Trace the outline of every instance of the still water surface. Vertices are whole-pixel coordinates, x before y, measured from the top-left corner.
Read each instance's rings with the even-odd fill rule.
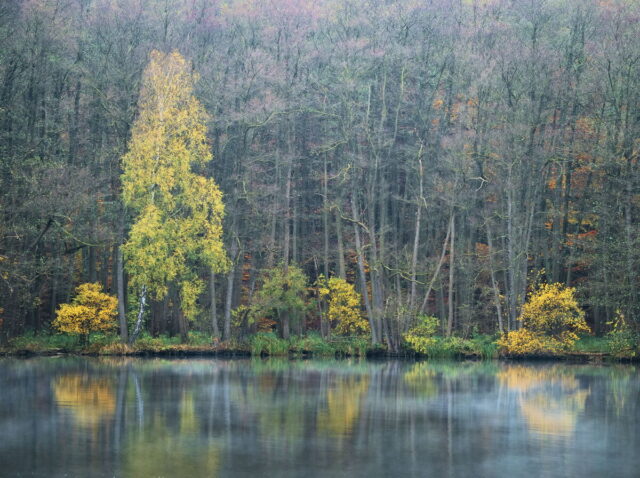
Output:
[[[634,365],[606,366],[453,362],[220,360],[92,359],[62,358],[0,359],[0,476],[116,476],[131,477],[270,476],[465,477],[492,476],[571,477],[640,476],[640,374]]]

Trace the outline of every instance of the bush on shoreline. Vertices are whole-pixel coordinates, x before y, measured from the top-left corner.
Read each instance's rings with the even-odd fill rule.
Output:
[[[78,337],[61,334],[26,334],[12,339],[6,348],[0,348],[0,354],[51,354],[58,353],[112,355],[192,353],[214,354],[223,353],[262,356],[322,357],[371,356],[389,356],[388,351],[382,346],[373,347],[367,339],[356,337],[334,337],[326,339],[313,332],[306,335],[285,340],[278,337],[273,333],[259,333],[251,335],[244,339],[220,342],[203,333],[190,333],[187,343],[181,343],[177,337],[143,335],[132,345],[121,344],[116,334],[94,333],[90,334],[87,345],[83,345]],[[406,344],[399,356],[434,359],[448,359],[469,358],[487,360],[502,358],[527,358],[552,357],[546,354],[516,356],[500,353],[496,337],[488,335],[477,335],[471,338],[433,336],[427,353],[418,352]],[[585,336],[577,340],[571,349],[553,356],[557,358],[595,355],[610,357],[614,360],[625,360],[637,358],[636,349],[631,349],[632,353],[620,350],[618,337],[607,336],[601,337]]]

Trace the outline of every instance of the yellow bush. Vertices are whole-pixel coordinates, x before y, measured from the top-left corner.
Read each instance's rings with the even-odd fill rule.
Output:
[[[505,335],[498,341],[498,345],[509,354],[516,355],[543,354],[554,354],[571,349],[579,334],[591,332],[584,319],[584,311],[580,308],[575,296],[575,289],[558,284],[543,284],[535,291],[531,293],[528,300],[523,306],[519,320],[523,326],[520,330],[512,331]]]
[[[532,331],[541,333],[564,341],[572,339],[577,340],[577,333],[586,333],[591,332],[584,319],[585,313],[580,307],[575,297],[575,288],[566,287],[561,284],[554,284],[542,284],[537,290],[530,294],[528,301],[523,306],[519,320],[521,321],[524,327]]]
[[[85,283],[76,288],[77,295],[70,304],[62,304],[56,314],[56,318],[53,322],[53,327],[62,332],[86,337],[90,332],[99,331],[108,331],[116,328],[117,304],[117,298],[102,292],[102,286],[97,283]]]
[[[548,353],[548,345],[542,336],[527,329],[524,328],[519,330],[509,332],[501,337],[498,341],[498,345],[512,355],[532,355]]]
[[[329,321],[337,324],[335,329],[338,334],[345,335],[365,335],[370,333],[370,325],[366,318],[364,318],[361,312],[361,297],[352,284],[341,278],[333,277],[327,281],[321,276],[318,281],[320,285],[318,290],[320,297],[328,299],[328,309],[327,313]]]

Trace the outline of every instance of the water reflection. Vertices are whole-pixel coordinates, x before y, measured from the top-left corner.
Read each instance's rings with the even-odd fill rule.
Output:
[[[354,426],[360,415],[363,400],[369,387],[369,381],[368,376],[346,375],[348,376],[338,376],[334,385],[327,387],[326,396],[326,408],[321,408],[317,414],[317,428],[320,433],[326,434],[340,438],[351,434]]]
[[[421,397],[425,398],[435,396],[438,392],[438,388],[436,380],[437,375],[432,364],[425,362],[419,362],[412,366],[403,376],[405,383],[412,392]]]
[[[569,439],[573,436],[579,416],[584,410],[590,391],[589,386],[581,387],[574,371],[564,366],[550,366],[542,368],[536,368],[518,365],[507,367],[498,374],[498,379],[511,389],[517,393],[519,406],[529,429],[535,434],[559,438]]]
[[[165,476],[169,477],[186,476],[217,476],[221,460],[219,446],[215,441],[202,436],[198,433],[199,421],[196,411],[193,393],[184,392],[179,403],[178,421],[179,423],[177,431],[168,421],[158,410],[141,430],[131,434],[125,446],[123,471],[125,476],[138,477],[148,477]]]
[[[69,410],[80,426],[94,428],[103,421],[113,417],[116,407],[116,398],[113,380],[109,378],[94,378],[80,374],[69,374],[56,379],[53,385],[54,397],[56,402],[61,408]]]
[[[43,359],[0,361],[0,474],[43,476],[227,476],[266,474],[270,476],[494,476],[514,473],[524,476],[635,476],[639,468],[640,378],[635,366],[608,367],[467,362],[400,362],[263,360],[241,361],[197,360]]]

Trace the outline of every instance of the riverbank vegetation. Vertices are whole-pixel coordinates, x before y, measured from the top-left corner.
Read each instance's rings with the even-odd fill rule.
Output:
[[[282,339],[272,333],[258,333],[244,340],[235,340],[228,343],[217,342],[211,335],[190,333],[186,342],[182,342],[179,337],[159,336],[153,337],[145,333],[132,345],[122,344],[118,336],[93,333],[84,344],[76,337],[61,334],[43,335],[26,334],[12,339],[6,346],[0,347],[0,355],[55,355],[60,354],[83,355],[139,355],[214,356],[237,357],[258,356],[302,358],[311,357],[372,357],[376,358],[393,357],[440,359],[467,359],[482,360],[505,359],[537,359],[583,361],[636,361],[639,356],[638,347],[625,341],[622,348],[616,338],[583,336],[569,349],[554,353],[509,354],[499,348],[496,336],[480,335],[469,338],[435,336],[427,353],[413,350],[408,344],[397,353],[391,353],[385,348],[372,346],[367,339],[353,338],[324,339],[314,333],[301,337],[294,337],[289,340]],[[639,338],[634,337],[634,345]]]
[[[587,351],[625,358],[637,356],[640,327],[640,63],[640,4],[633,2],[386,1],[280,0],[263,1],[160,0],[13,0],[0,5],[0,346],[10,349],[109,351],[176,350],[235,350],[256,354],[420,354],[428,356],[564,356]],[[112,297],[118,309],[110,331],[100,330],[75,289],[84,283]],[[55,334],[56,329],[76,333],[76,338]]]
[[[382,344],[371,344],[369,328],[360,308],[361,298],[352,286],[340,279],[326,281],[322,276],[316,284],[315,296],[307,291],[304,273],[293,265],[288,278],[276,270],[267,277],[254,305],[245,308],[242,314],[249,323],[246,334],[222,343],[217,336],[199,332],[188,332],[186,336],[152,336],[146,333],[126,343],[118,335],[108,332],[116,328],[117,299],[101,292],[99,284],[83,284],[77,288],[77,295],[70,304],[62,304],[52,325],[61,332],[56,335],[25,335],[12,340],[5,353],[84,353],[106,355],[160,354],[187,354],[318,357],[402,355],[408,357],[489,359],[502,358],[590,358],[608,356],[614,359],[634,359],[638,351],[638,341],[621,316],[605,339],[589,338],[589,330],[575,296],[575,289],[556,284],[543,284],[529,295],[518,320],[521,328],[498,336],[474,333],[468,338],[438,335],[442,330],[438,318],[430,316],[418,316],[417,324],[406,332],[397,352]],[[326,322],[327,332],[325,336],[315,331],[303,331],[305,311],[314,309],[316,305],[327,313]],[[297,332],[286,337],[275,333],[282,329],[283,316]]]

